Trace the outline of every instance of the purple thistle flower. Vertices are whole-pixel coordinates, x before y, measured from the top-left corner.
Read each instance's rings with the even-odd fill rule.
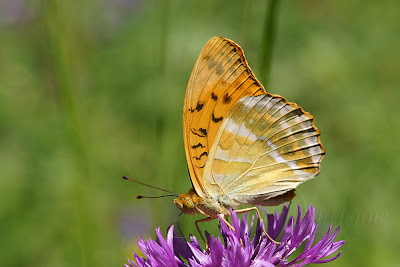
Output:
[[[204,266],[208,267],[221,266],[248,266],[267,267],[280,266],[285,267],[290,266],[297,267],[304,266],[310,263],[324,263],[332,261],[339,257],[342,252],[330,258],[326,258],[334,253],[344,244],[344,240],[334,241],[339,231],[339,227],[332,232],[332,225],[320,241],[313,244],[318,225],[314,222],[315,216],[315,208],[310,205],[308,210],[302,220],[300,206],[298,206],[298,214],[296,220],[291,216],[286,224],[289,207],[285,204],[281,213],[267,214],[268,222],[267,232],[273,239],[283,242],[278,245],[267,238],[263,231],[263,221],[257,221],[254,236],[251,235],[254,224],[254,215],[249,226],[246,219],[247,214],[240,220],[232,209],[232,225],[235,231],[228,227],[220,216],[220,227],[222,238],[211,236],[206,232],[207,241],[209,246],[208,250],[202,249],[194,236],[190,236],[190,241],[186,242],[181,231],[174,231],[174,225],[169,229],[166,240],[162,235],[160,228],[156,229],[157,241],[150,239],[146,241],[142,239],[137,243],[146,258],[139,257],[133,250],[134,261],[129,260],[125,267],[160,266],[190,266],[197,267]],[[295,258],[291,260],[287,259],[305,242],[304,250]]]

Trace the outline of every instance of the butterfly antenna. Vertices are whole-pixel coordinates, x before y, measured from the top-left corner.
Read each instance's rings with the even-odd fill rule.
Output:
[[[176,196],[177,195],[168,194],[168,195],[152,196],[147,196],[137,195],[136,197],[137,199],[148,198],[159,198],[172,196]]]
[[[130,178],[126,176],[124,176],[121,178],[132,181],[137,183],[151,188],[160,190],[171,194],[172,195],[166,195],[160,196],[158,197],[171,196],[180,196],[170,191],[160,188],[153,186],[148,185],[143,183]],[[138,199],[143,198],[159,198],[157,197],[151,197],[141,196],[137,196]]]

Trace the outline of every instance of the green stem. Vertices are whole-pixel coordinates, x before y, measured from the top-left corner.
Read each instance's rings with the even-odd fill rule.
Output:
[[[68,49],[68,33],[65,26],[68,25],[63,17],[62,1],[54,0],[56,1],[47,1],[46,10],[46,22],[49,45],[50,59],[53,70],[55,86],[56,90],[58,90],[62,109],[64,115],[65,125],[68,135],[71,148],[75,156],[75,166],[77,167],[79,175],[73,177],[75,186],[72,193],[71,198],[74,208],[72,212],[71,227],[75,232],[76,236],[72,237],[75,241],[79,250],[80,258],[80,266],[91,266],[95,265],[93,250],[93,242],[91,234],[91,219],[88,198],[82,185],[82,181],[88,184],[90,178],[89,171],[88,159],[84,145],[82,134],[82,129],[79,118],[80,114],[75,101],[76,97],[74,94],[71,83],[70,67],[68,53],[71,49]]]
[[[162,21],[161,30],[161,34],[160,45],[161,43],[160,52],[160,70],[163,74],[163,78],[165,78],[167,66],[166,67],[167,58],[168,40],[169,28],[170,6],[169,0],[163,0],[161,7],[162,5],[161,16],[162,16],[161,23]]]
[[[278,9],[279,0],[270,0],[267,5],[266,17],[265,21],[264,32],[261,49],[261,58],[259,70],[260,72],[261,81],[265,88],[268,88],[270,76],[273,47],[275,39],[275,33],[277,25]]]

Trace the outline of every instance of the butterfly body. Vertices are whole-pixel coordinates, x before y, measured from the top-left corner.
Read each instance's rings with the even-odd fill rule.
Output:
[[[181,194],[180,196],[174,199],[174,202],[181,211],[186,214],[201,214],[211,218],[216,218],[218,213],[228,217],[231,215],[230,208],[234,209],[238,209],[240,207],[241,203],[230,198],[226,195],[220,195],[215,198],[210,196],[205,198],[199,197],[196,192],[192,189],[190,189],[189,192]],[[265,206],[276,206],[282,203],[287,202],[292,200],[295,196],[294,190],[293,190],[274,198],[268,200],[268,202],[264,200],[261,204]]]
[[[199,213],[208,217],[212,218],[216,218],[218,213],[226,216],[230,216],[230,212],[229,208],[236,208],[240,205],[232,202],[230,203],[226,202],[224,196],[214,198],[207,195],[205,198],[198,196],[196,192],[191,188],[188,193],[181,194],[178,198],[174,199],[174,202],[181,211],[186,214],[197,214]]]

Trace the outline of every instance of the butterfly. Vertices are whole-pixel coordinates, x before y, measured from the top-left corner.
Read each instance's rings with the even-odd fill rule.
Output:
[[[314,125],[314,117],[295,104],[278,95],[268,93],[257,79],[247,62],[240,46],[231,40],[220,37],[214,37],[208,41],[200,53],[190,77],[186,91],[183,110],[183,137],[188,168],[193,188],[175,198],[174,202],[183,213],[206,215],[204,219],[196,220],[196,226],[204,242],[198,223],[215,219],[219,213],[224,217],[230,216],[230,208],[243,213],[254,209],[260,219],[259,213],[255,205],[274,206],[290,200],[295,196],[294,191],[298,185],[318,175],[320,171],[320,163],[326,151],[320,140],[320,132]],[[239,209],[241,205],[253,205],[250,209]]]

